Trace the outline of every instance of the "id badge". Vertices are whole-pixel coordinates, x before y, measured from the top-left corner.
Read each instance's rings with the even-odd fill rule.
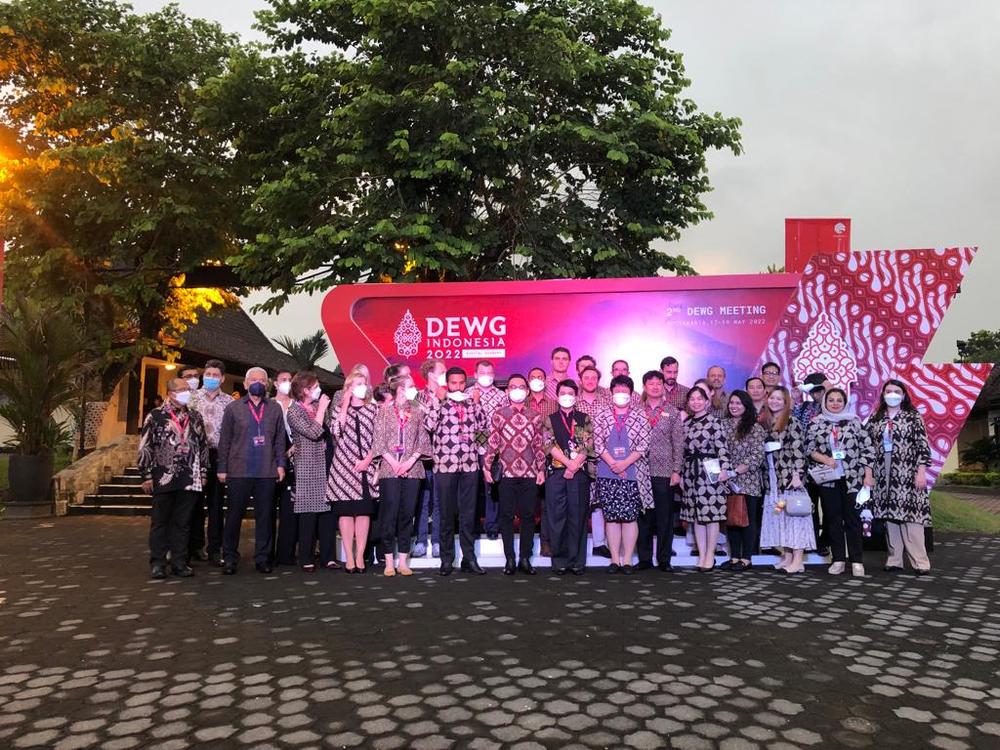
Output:
[[[834,450],[832,453],[832,457],[836,460],[844,460],[846,456],[845,450]]]
[[[571,460],[575,460],[578,455],[577,444],[571,439],[568,443],[568,455]]]
[[[615,447],[613,450],[613,456],[617,459],[624,459],[626,456],[626,450],[622,447]]]
[[[263,447],[266,442],[265,436],[261,435],[253,436],[252,443],[254,447]]]
[[[775,452],[781,449],[782,445],[781,441],[769,441],[764,443],[764,450],[768,453]]]

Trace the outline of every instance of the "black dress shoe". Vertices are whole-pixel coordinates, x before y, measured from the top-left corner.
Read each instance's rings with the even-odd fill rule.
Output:
[[[653,565],[651,561],[640,560],[635,567],[635,571],[642,571],[652,569]]]
[[[496,540],[500,537],[499,536],[497,532],[488,532],[486,536],[487,536],[487,539],[492,541]]]
[[[155,580],[161,580],[167,577],[166,569],[164,565],[158,564],[151,567],[151,578]]]
[[[904,569],[900,566],[896,566],[886,565],[883,569],[885,572],[894,573],[902,572]]]
[[[567,572],[567,568],[554,567],[552,570],[553,573],[558,576],[564,576]]]
[[[223,575],[234,575],[237,570],[236,564],[232,563],[226,563],[223,568]]]
[[[257,564],[255,567],[258,573],[265,574],[271,574],[273,570],[271,565],[268,563],[263,564]]]
[[[198,562],[204,562],[208,561],[208,557],[205,553],[200,550],[189,552],[189,561]]]
[[[535,575],[536,571],[529,560],[523,557],[518,564],[518,570],[525,574],[530,575]]]
[[[585,569],[582,567],[574,567],[569,569],[573,575],[580,576],[584,575]]]
[[[616,574],[621,573],[622,569],[618,564],[612,563],[607,567],[607,574]]]
[[[223,567],[224,564],[220,553],[211,553],[208,557],[208,561],[211,566],[218,567]]]
[[[483,575],[487,572],[480,566],[476,560],[469,560],[463,559],[460,568],[462,572],[467,572],[479,575]]]
[[[453,565],[449,564],[442,564],[439,571],[439,575],[444,576],[449,576],[453,571]]]
[[[659,571],[664,572],[668,572],[672,571],[672,565],[668,562],[659,563],[657,567]]]
[[[914,571],[915,575],[920,576],[926,576],[930,574],[930,569],[915,569]]]
[[[186,565],[182,567],[171,567],[171,573],[175,576],[184,578],[188,577],[192,577],[195,575],[193,570],[190,566]]]
[[[629,564],[621,566],[621,570],[622,574],[627,575],[631,575],[635,572],[635,568]]]
[[[503,570],[503,575],[515,575],[517,567],[513,560],[507,560]]]
[[[610,559],[611,555],[609,548],[605,545],[599,545],[592,548],[592,553],[594,556],[598,556]]]

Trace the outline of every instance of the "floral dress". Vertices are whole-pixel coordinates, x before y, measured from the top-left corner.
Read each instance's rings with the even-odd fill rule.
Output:
[[[339,419],[339,409],[332,411],[329,422],[330,430],[336,442],[327,481],[326,498],[337,515],[374,515],[376,510],[375,502],[379,496],[377,478],[377,457],[372,460],[366,471],[358,473],[354,469],[355,463],[366,457],[373,447],[375,427],[379,406],[373,402],[368,402],[359,407],[350,406],[343,427]]]
[[[594,448],[598,458],[606,450],[614,456],[617,449],[623,459],[633,451],[642,455],[629,468],[624,479],[612,474],[603,460],[598,464],[597,495],[605,520],[614,523],[629,523],[637,521],[640,512],[654,507],[648,462],[649,443],[651,427],[641,407],[631,409],[620,422],[616,422],[615,414],[610,410],[597,414],[594,423]]]
[[[797,473],[804,486],[806,460],[803,430],[799,422],[792,417],[784,430],[768,432],[765,442],[778,442],[782,445],[777,451],[765,453],[767,477],[760,541],[760,548],[770,547],[809,550],[816,549],[815,533],[811,516],[791,516],[776,507],[783,491],[791,488],[793,475]]]
[[[932,524],[928,489],[919,490],[914,483],[918,466],[930,466],[931,452],[924,423],[918,411],[901,411],[891,420],[886,414],[877,419],[873,417],[866,426],[873,444],[874,462],[873,514],[877,518],[903,523],[915,523],[930,527]]]

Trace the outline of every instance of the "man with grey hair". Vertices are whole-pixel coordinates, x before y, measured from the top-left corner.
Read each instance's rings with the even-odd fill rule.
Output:
[[[142,490],[152,495],[149,541],[152,579],[166,578],[168,550],[172,573],[180,578],[195,575],[188,564],[189,532],[192,510],[204,486],[209,462],[209,447],[203,421],[199,414],[188,409],[191,391],[186,379],[174,378],[167,383],[168,398],[165,403],[149,412],[142,427],[138,454],[138,465],[142,478]]]
[[[252,497],[254,506],[255,534],[255,568],[262,573],[271,573],[276,483],[284,479],[286,463],[286,436],[283,411],[278,403],[267,399],[268,374],[262,367],[252,367],[247,371],[244,383],[245,396],[229,404],[224,412],[219,439],[217,471],[219,481],[227,485],[228,507],[223,536],[223,574],[235,575],[239,559],[239,542],[242,519]]]

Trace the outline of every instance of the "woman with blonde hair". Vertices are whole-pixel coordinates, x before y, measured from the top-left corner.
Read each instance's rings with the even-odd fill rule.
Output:
[[[362,365],[355,365],[347,376],[339,403],[330,413],[329,429],[336,442],[328,475],[326,499],[339,520],[338,524],[344,548],[347,573],[365,572],[364,553],[372,516],[376,514],[376,502],[379,496],[376,467],[373,463],[375,427],[379,406],[372,401],[372,390],[367,368]]]

